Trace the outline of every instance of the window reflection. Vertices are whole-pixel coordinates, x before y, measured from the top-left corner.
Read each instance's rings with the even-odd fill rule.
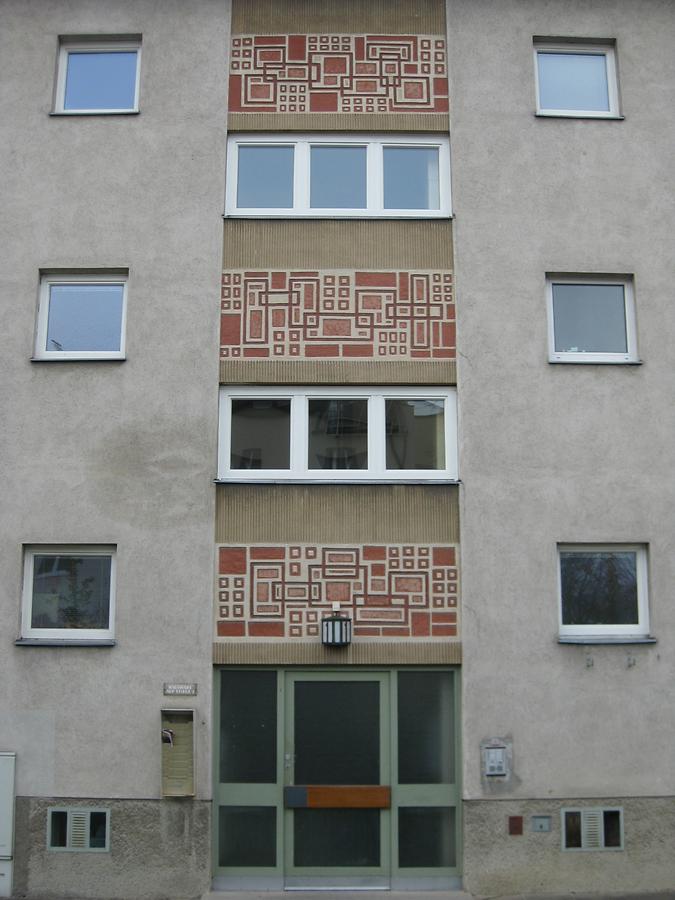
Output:
[[[445,463],[444,401],[440,399],[386,399],[386,468],[392,470],[435,470],[444,469]]]
[[[384,147],[384,209],[440,209],[438,148],[407,147]]]
[[[231,451],[231,469],[288,469],[290,465],[290,422],[291,400],[287,398],[232,398],[231,428],[232,432]]]
[[[591,111],[601,112],[610,111],[606,57],[606,53],[569,53],[542,51],[537,54],[540,102],[540,107],[545,110]]]
[[[269,146],[240,146],[238,154],[237,206],[241,208],[293,208],[294,192],[294,147],[267,145]]]
[[[315,208],[326,208],[365,209],[367,204],[366,175],[366,161],[367,151],[366,147],[335,147],[311,146],[310,179],[310,207]]]
[[[309,469],[366,469],[368,465],[368,400],[331,398],[331,399],[309,399]]]

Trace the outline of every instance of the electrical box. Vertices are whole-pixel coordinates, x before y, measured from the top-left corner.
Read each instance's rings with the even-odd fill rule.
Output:
[[[0,859],[8,859],[13,857],[14,813],[14,791],[15,753],[0,752]]]
[[[484,772],[486,776],[503,776],[507,774],[506,746],[495,746],[493,747],[486,747],[484,750]]]
[[[16,755],[12,752],[0,752],[0,897],[10,897],[12,893],[14,826],[15,784],[15,769]]]
[[[551,816],[547,815],[536,815],[531,817],[531,830],[534,832],[551,832]]]
[[[194,761],[194,710],[185,710],[164,709],[161,713],[161,760],[162,764],[161,785],[163,797],[190,797],[195,795]]]

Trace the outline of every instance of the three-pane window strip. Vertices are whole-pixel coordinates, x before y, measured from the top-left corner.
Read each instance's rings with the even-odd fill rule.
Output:
[[[258,480],[295,479],[343,480],[376,479],[412,480],[421,479],[456,480],[456,410],[454,390],[404,388],[366,393],[352,389],[291,392],[278,389],[257,392],[224,390],[221,397],[221,440],[219,478],[224,479]]]
[[[383,140],[353,136],[310,137],[292,140],[265,138],[257,136],[231,138],[228,149],[227,214],[266,217],[280,216],[350,216],[433,217],[450,215],[449,154],[447,139],[404,136]]]

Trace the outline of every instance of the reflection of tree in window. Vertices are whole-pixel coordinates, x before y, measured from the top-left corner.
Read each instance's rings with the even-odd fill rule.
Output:
[[[87,629],[92,628],[107,628],[109,623],[110,579],[110,557],[93,557],[35,556],[35,562],[32,605],[32,627]]]
[[[309,469],[367,469],[368,413],[368,401],[364,399],[310,399],[309,404]]]
[[[562,624],[579,625],[609,624],[613,625],[636,624],[638,620],[636,553],[627,551],[605,552],[561,552]]]

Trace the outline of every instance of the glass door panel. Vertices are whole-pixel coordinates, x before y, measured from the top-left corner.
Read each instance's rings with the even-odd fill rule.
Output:
[[[390,836],[389,787],[389,675],[381,673],[288,673],[286,687],[286,844],[287,886],[386,886],[388,879]]]
[[[431,887],[449,883],[457,873],[458,821],[457,755],[455,673],[449,670],[398,670],[395,697],[397,780],[394,790],[395,818],[392,887],[427,884]]]
[[[254,869],[281,882],[283,857],[282,848],[281,760],[280,743],[281,731],[278,672],[271,670],[221,669],[217,675],[215,697],[219,728],[219,744],[216,759],[217,786],[215,791],[217,834],[214,849],[216,876],[235,877],[249,875]]]
[[[376,681],[359,682],[349,681],[297,681],[294,686],[295,783],[333,785],[380,784],[380,683]]]

